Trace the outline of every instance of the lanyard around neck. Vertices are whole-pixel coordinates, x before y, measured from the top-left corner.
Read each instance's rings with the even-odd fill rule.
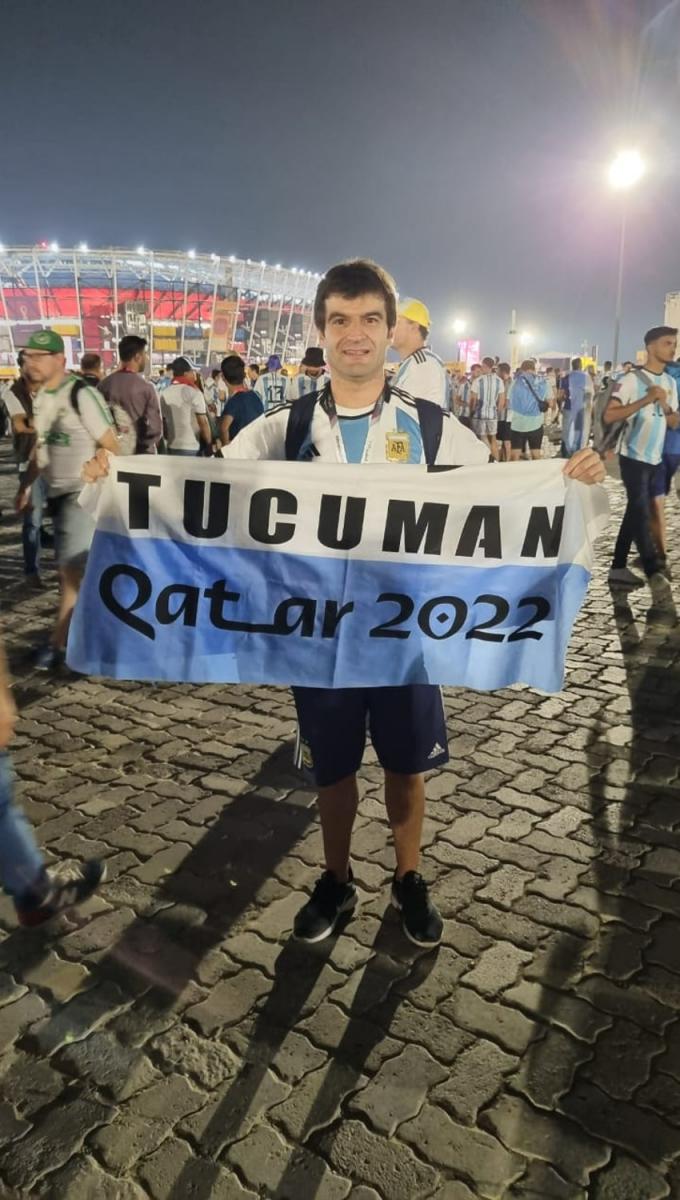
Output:
[[[335,403],[330,386],[322,398],[322,407],[328,416],[335,442],[338,460],[343,463],[348,463],[344,442],[339,427],[339,420]],[[368,462],[377,431],[377,427],[383,412],[384,405],[389,396],[389,388],[386,383],[369,416],[369,427],[362,456],[361,463]]]

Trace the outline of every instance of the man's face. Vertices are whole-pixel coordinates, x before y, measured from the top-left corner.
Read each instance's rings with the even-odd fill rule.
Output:
[[[304,367],[304,374],[310,378],[315,379],[319,378],[323,372],[323,368],[311,366]]]
[[[24,355],[24,369],[30,373],[30,377],[34,385],[39,387],[48,386],[65,372],[65,356],[61,354],[55,354],[38,350],[25,350]]]
[[[133,361],[135,368],[138,373],[144,373],[147,366],[147,357],[146,352],[142,349],[135,357]]]
[[[414,332],[414,323],[403,316],[399,314],[395,327],[392,342],[394,349],[401,353],[408,350],[413,340]]]
[[[332,293],[325,301],[325,327],[321,335],[321,341],[326,351],[326,357],[332,372],[341,378],[357,382],[383,374],[386,351],[391,344],[393,331],[388,328],[384,296],[370,293],[350,300]]]
[[[256,381],[259,376],[259,372],[254,369],[250,367],[247,370],[247,374],[250,381]]]
[[[482,368],[479,366],[475,366],[471,368],[470,375],[472,380],[476,379],[480,376],[482,372]]]
[[[674,361],[676,355],[677,343],[677,336],[673,335],[666,335],[649,344],[649,348],[661,362],[668,363]]]

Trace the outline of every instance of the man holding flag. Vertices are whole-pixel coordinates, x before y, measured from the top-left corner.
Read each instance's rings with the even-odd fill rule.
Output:
[[[313,943],[329,936],[358,900],[350,863],[351,836],[358,805],[357,773],[363,757],[367,727],[385,775],[385,803],[395,845],[396,869],[392,884],[392,904],[400,911],[405,935],[417,945],[427,947],[440,943],[443,925],[420,870],[420,848],[425,802],[424,772],[448,761],[447,734],[440,688],[429,684],[411,684],[394,687],[342,688],[293,688],[299,724],[299,757],[316,782],[326,864],[310,898],[295,918],[294,933],[299,939]],[[384,363],[397,320],[396,293],[392,279],[380,266],[367,260],[353,260],[331,268],[322,279],[315,298],[314,317],[330,370],[330,381],[317,392],[277,408],[250,424],[222,454],[230,458],[373,464],[391,462],[448,466],[486,464],[489,449],[438,404],[413,396],[385,382]],[[565,466],[565,474],[589,484],[604,479],[604,468],[597,454],[585,449]],[[86,473],[90,480],[98,477],[108,469],[101,455]]]

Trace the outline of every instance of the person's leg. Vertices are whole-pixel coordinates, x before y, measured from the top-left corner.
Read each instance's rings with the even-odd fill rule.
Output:
[[[356,815],[359,797],[355,773],[333,784],[319,789],[317,800],[322,831],[325,865],[326,869],[333,872],[337,881],[345,883],[348,879],[352,831]]]
[[[83,574],[83,568],[75,566],[66,565],[59,568],[59,605],[57,617],[52,636],[52,646],[58,650],[65,650],[71,618],[78,595]]]
[[[44,861],[36,842],[32,828],[20,808],[15,805],[13,797],[14,783],[9,757],[6,752],[0,752],[0,880],[6,892],[19,902],[26,897],[46,889]]]
[[[666,555],[666,533],[665,502],[666,498],[664,494],[661,495],[654,495],[651,502],[650,521],[650,525],[652,537],[660,557],[665,559]]]
[[[657,572],[662,564],[652,537],[650,518],[651,514],[651,484],[655,468],[645,463],[639,462],[624,455],[619,455],[621,478],[627,493],[627,505],[615,547],[612,565],[613,569],[620,569],[626,566],[632,542],[635,541],[647,578]]]
[[[397,866],[396,878],[400,880],[408,871],[419,871],[420,852],[425,805],[425,783],[423,774],[399,774],[385,769],[385,799],[387,814],[393,836]]]
[[[528,438],[529,453],[532,460],[542,459],[543,426],[536,430],[532,431]]]

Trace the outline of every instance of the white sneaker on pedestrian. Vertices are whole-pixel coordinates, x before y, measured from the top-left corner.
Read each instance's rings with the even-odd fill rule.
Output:
[[[636,588],[644,585],[645,579],[627,567],[622,568],[610,568],[608,575],[608,579],[610,584],[622,587],[631,588]]]
[[[655,601],[668,601],[672,599],[672,591],[670,582],[665,574],[661,571],[657,571],[651,575],[647,581]]]

